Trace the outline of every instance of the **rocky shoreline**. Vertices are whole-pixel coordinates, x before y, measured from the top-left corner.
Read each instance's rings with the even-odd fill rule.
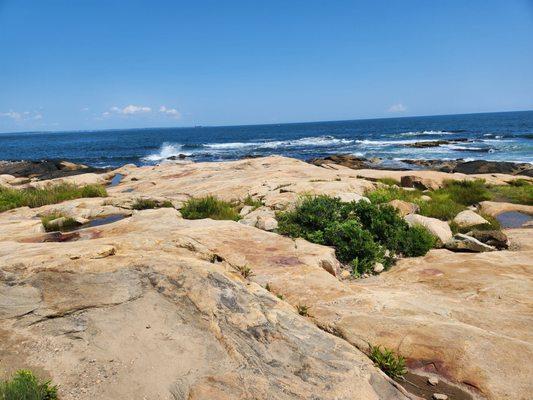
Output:
[[[429,399],[434,394],[444,394],[455,399],[526,399],[532,391],[530,359],[533,355],[532,329],[533,255],[529,227],[453,235],[448,223],[419,215],[415,204],[399,200],[392,204],[409,224],[424,226],[446,245],[420,257],[402,258],[388,271],[378,270],[366,279],[355,279],[337,259],[333,248],[277,234],[277,212],[292,209],[303,195],[327,195],[347,201],[368,201],[371,192],[389,187],[384,181],[394,181],[406,191],[421,190],[424,197],[443,187],[445,182],[482,179],[495,186],[530,178],[526,165],[455,162],[447,167],[436,162],[427,165],[435,170],[392,170],[372,168],[381,162],[348,156],[333,156],[307,162],[275,156],[226,162],[174,163],[140,167],[127,165],[110,172],[48,161],[38,172],[29,165],[0,163],[0,184],[11,189],[45,188],[64,183],[107,185],[107,197],[80,198],[34,208],[20,207],[0,213],[0,373],[28,367],[59,383],[61,399],[159,398],[164,399],[317,399]],[[241,205],[239,222],[208,219],[184,219],[180,211],[190,199],[211,196]],[[478,218],[514,211],[533,215],[533,206],[485,200],[455,216],[453,223],[466,228],[484,223]],[[368,359],[369,345],[382,345],[406,357],[410,383],[390,379]],[[45,232],[41,217],[57,214],[80,222],[73,232]],[[152,205],[150,210],[135,206],[140,200]]]

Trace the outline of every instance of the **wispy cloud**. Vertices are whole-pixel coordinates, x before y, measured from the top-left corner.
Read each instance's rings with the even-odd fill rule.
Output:
[[[11,110],[10,110],[6,112],[0,112],[0,117],[7,118],[11,119],[15,121],[22,122],[20,121],[39,120],[43,118],[43,117],[42,113],[37,111],[27,111],[19,112]]]
[[[159,108],[159,112],[164,114],[172,118],[178,119],[181,118],[181,114],[180,113],[177,109],[173,108],[167,108],[166,106],[162,106]]]
[[[112,113],[126,115],[132,115],[149,113],[153,110],[149,107],[147,106],[129,105],[128,105],[123,108],[120,108],[115,106],[110,109],[110,111],[103,113],[108,115]]]
[[[401,103],[399,103],[392,105],[388,110],[388,112],[397,113],[399,113],[407,111],[407,107],[405,106]]]

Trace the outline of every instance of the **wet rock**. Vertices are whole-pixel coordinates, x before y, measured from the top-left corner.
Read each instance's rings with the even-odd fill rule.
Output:
[[[398,211],[401,216],[404,216],[417,213],[420,209],[420,207],[416,204],[409,202],[408,202],[401,200],[396,199],[391,201],[388,204],[395,208]]]
[[[336,164],[344,166],[349,168],[356,169],[371,168],[375,165],[379,163],[380,159],[378,158],[373,158],[372,160],[368,160],[364,158],[348,154],[342,154],[338,155],[333,155],[322,158],[315,158],[308,161],[313,165],[322,166],[328,164]]]
[[[463,234],[457,233],[452,239],[445,243],[445,247],[450,250],[458,251],[481,252],[485,252],[497,250],[492,246],[486,244],[470,236]]]
[[[408,143],[403,146],[417,148],[421,148],[438,147],[442,145],[454,144],[455,143],[466,142],[471,141],[467,138],[456,138],[458,139],[443,140],[421,141],[413,143]]]
[[[497,230],[475,230],[467,234],[481,242],[494,247],[500,250],[507,249],[509,246],[509,240],[506,234],[501,231]]]
[[[456,215],[456,216],[453,220],[458,226],[462,228],[466,228],[478,225],[482,225],[489,224],[487,220],[475,212],[471,210],[464,210]]]
[[[439,220],[435,218],[426,217],[421,215],[415,214],[410,214],[404,217],[405,221],[411,226],[419,225],[423,227],[430,233],[435,236],[438,240],[438,244],[442,245],[446,243],[452,239],[453,235],[451,230],[447,222]]]
[[[41,180],[58,178],[94,172],[97,173],[102,173],[107,171],[110,169],[104,169],[91,167],[62,160],[43,160],[41,161],[0,161],[0,175],[5,174],[11,175],[18,178],[22,177],[27,178],[36,178]]]

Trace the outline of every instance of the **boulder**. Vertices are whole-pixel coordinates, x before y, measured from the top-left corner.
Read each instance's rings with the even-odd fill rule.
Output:
[[[492,246],[500,250],[507,249],[509,246],[509,240],[506,234],[501,231],[497,230],[475,230],[467,234],[474,238],[487,245]]]
[[[416,204],[409,202],[401,200],[396,199],[391,201],[388,204],[395,208],[399,213],[401,216],[405,216],[411,214],[416,214],[420,209],[420,207]]]
[[[458,251],[481,252],[493,251],[497,249],[470,236],[463,234],[457,233],[452,239],[445,243],[445,247],[450,250]]]
[[[273,217],[258,216],[256,224],[255,226],[260,229],[267,231],[272,231],[278,228],[278,224],[277,220]]]
[[[254,207],[252,206],[247,205],[243,206],[239,213],[241,217],[243,217],[247,215],[253,211],[254,209]]]
[[[269,208],[264,206],[256,209],[244,215],[244,216],[239,222],[245,225],[256,227],[263,230],[271,231],[277,229],[278,223],[275,217],[275,212]]]
[[[462,228],[466,228],[474,226],[479,225],[489,224],[489,221],[488,221],[475,212],[471,210],[464,210],[456,215],[456,216],[453,220],[458,226]]]
[[[418,176],[412,175],[405,175],[401,177],[401,186],[405,188],[413,188],[421,190],[437,190],[440,186],[438,182],[428,178],[423,178]]]
[[[430,233],[435,236],[438,240],[438,244],[442,245],[449,241],[453,236],[452,232],[447,222],[439,220],[435,218],[426,217],[421,215],[415,214],[410,214],[404,217],[405,221],[411,226],[418,225],[423,227]]]

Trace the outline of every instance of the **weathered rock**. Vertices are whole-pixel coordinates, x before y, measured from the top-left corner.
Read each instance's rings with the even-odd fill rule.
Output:
[[[507,249],[509,246],[509,240],[506,234],[501,231],[495,230],[475,230],[467,234],[483,243],[496,248],[500,250]]]
[[[239,213],[241,217],[242,216],[243,217],[247,215],[253,211],[255,207],[246,205],[244,206],[243,206]]]
[[[50,179],[76,175],[94,172],[104,172],[110,169],[104,169],[89,167],[85,165],[59,160],[43,160],[41,161],[0,161],[0,175],[7,174],[18,178],[22,177],[27,178]]]
[[[462,228],[466,228],[478,225],[482,225],[489,224],[489,222],[478,214],[473,211],[469,210],[464,210],[456,215],[456,216],[453,220],[458,226]]]
[[[432,396],[433,399],[436,400],[447,400],[448,398],[449,397],[445,394],[438,393],[434,393]]]
[[[402,216],[404,216],[417,213],[420,209],[420,207],[416,204],[408,202],[401,200],[396,199],[391,201],[388,204],[395,208],[399,213]]]
[[[268,217],[260,216],[257,218],[257,222],[255,226],[260,229],[267,231],[272,231],[278,228],[278,224],[277,220],[273,217]]]
[[[480,241],[470,236],[463,234],[458,233],[454,235],[453,239],[452,239],[445,243],[445,248],[456,251],[484,252],[497,250],[496,248]]]
[[[380,273],[384,271],[384,267],[382,263],[376,263],[373,268],[373,272],[376,273]]]
[[[439,381],[439,379],[435,377],[429,377],[428,379],[428,383],[433,386],[434,386],[438,385]]]
[[[512,203],[498,202],[488,201],[484,201],[479,204],[481,212],[495,217],[500,213],[513,211],[524,212],[522,213],[533,215],[533,206],[529,205],[516,204]]]
[[[426,189],[435,190],[440,187],[439,183],[430,179],[412,175],[406,175],[401,177],[401,186],[407,188],[413,188],[421,190],[428,190]]]
[[[446,243],[451,239],[453,235],[451,230],[447,222],[432,218],[416,214],[410,214],[404,217],[405,221],[411,226],[419,225],[425,228],[426,230],[437,238],[439,243],[442,245]]]

